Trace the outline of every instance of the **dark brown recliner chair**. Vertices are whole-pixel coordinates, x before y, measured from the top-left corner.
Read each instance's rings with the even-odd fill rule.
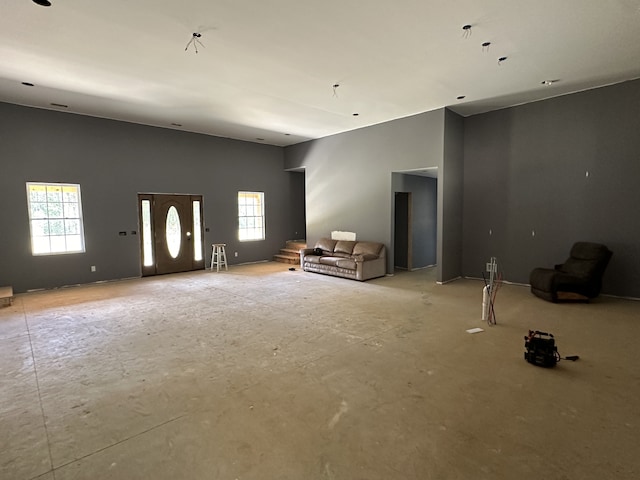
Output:
[[[605,246],[600,244],[587,242],[577,242],[572,247],[569,258],[563,264],[555,265],[554,269],[536,268],[531,272],[530,277],[531,292],[539,297],[552,302],[565,301],[587,301],[598,296],[600,292],[604,272],[612,255],[611,251]]]

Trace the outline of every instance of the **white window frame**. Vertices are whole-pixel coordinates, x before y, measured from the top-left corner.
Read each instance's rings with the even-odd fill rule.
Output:
[[[240,242],[265,240],[266,236],[265,221],[265,205],[264,192],[238,191],[238,238]]]
[[[85,242],[82,212],[81,191],[79,184],[42,182],[26,182],[27,203],[28,209],[32,255],[36,256],[85,253]],[[65,193],[65,189],[77,191],[77,196],[70,191]],[[38,191],[44,189],[44,193]]]

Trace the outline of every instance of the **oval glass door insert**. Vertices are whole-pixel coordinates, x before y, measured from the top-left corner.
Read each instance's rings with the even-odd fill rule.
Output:
[[[181,228],[179,215],[175,206],[171,206],[168,210],[166,220],[166,227],[165,231],[167,247],[170,255],[175,259],[179,255],[181,244]]]

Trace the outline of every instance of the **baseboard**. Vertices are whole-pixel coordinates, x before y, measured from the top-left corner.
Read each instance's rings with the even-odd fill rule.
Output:
[[[464,277],[459,276],[448,280],[442,281],[436,281],[436,284],[440,285],[444,285],[461,279]]]
[[[600,296],[605,297],[621,299],[635,301],[640,301],[640,298],[636,297],[626,296],[622,296],[610,294],[600,294]],[[530,288],[532,286],[529,284],[516,282],[512,282],[504,280],[500,281],[505,284]],[[464,278],[466,279],[484,281],[484,279],[477,277],[473,277],[465,276]]]
[[[621,296],[609,294],[601,294],[600,296],[613,298],[629,300],[634,301],[640,301],[640,298],[637,297]]]
[[[436,264],[431,264],[433,265],[428,265],[421,267],[416,267],[411,269],[411,271],[417,271],[426,269],[435,267],[438,265]]]
[[[254,264],[267,263],[273,262],[274,263],[280,263],[278,262],[274,262],[271,260],[257,260],[259,261],[246,262],[229,265],[232,266],[250,265]],[[283,263],[282,265],[287,265]],[[290,264],[288,265],[293,265],[294,264]]]

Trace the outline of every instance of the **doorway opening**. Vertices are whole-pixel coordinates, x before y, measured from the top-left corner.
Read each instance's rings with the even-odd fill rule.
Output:
[[[410,271],[430,267],[437,264],[438,222],[438,187],[437,168],[423,168],[425,169],[392,172],[392,194],[391,239],[392,245],[390,249],[394,259],[389,263],[389,268]]]
[[[412,192],[395,192],[395,199],[394,237],[394,267],[410,271],[412,267]]]
[[[155,194],[138,194],[138,207],[140,231],[141,265],[142,276],[158,275],[203,269],[205,268],[204,250],[203,200],[201,195]]]

